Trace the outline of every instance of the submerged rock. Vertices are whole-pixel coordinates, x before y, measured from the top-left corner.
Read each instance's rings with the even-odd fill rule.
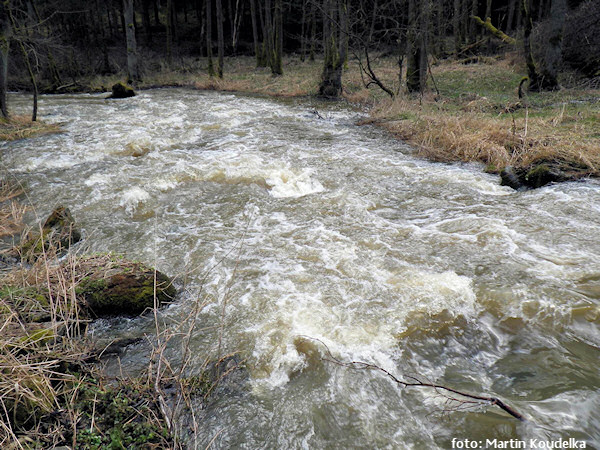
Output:
[[[76,289],[76,294],[83,300],[85,308],[94,316],[137,315],[154,306],[156,296],[156,307],[175,298],[176,291],[171,281],[166,275],[143,264],[114,258],[102,257],[93,257],[84,261],[82,265],[87,275],[80,281]]]
[[[69,209],[63,206],[57,206],[39,228],[41,232],[30,232],[22,242],[13,251],[13,253],[19,254],[27,261],[32,261],[36,259],[44,253],[52,251],[58,253],[65,251],[73,244],[81,240],[81,232],[76,228],[74,219]]]
[[[127,98],[135,96],[136,94],[133,88],[129,86],[122,82],[117,82],[112,87],[112,94],[107,98],[118,99]]]

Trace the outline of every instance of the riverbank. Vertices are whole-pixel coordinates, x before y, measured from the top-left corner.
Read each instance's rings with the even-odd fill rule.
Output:
[[[372,66],[379,79],[398,96],[392,99],[375,85],[365,89],[365,77],[356,61],[350,61],[343,75],[344,100],[370,111],[370,118],[364,122],[381,126],[413,146],[419,156],[442,162],[481,162],[489,173],[499,173],[508,167],[518,171],[525,183],[533,169],[541,182],[570,180],[600,175],[600,93],[597,82],[587,81],[563,80],[566,87],[559,91],[527,94],[519,98],[518,87],[527,69],[516,54],[494,57],[483,57],[463,61],[447,60],[437,62],[432,66],[428,92],[423,95],[407,95],[399,92],[397,60],[389,57],[373,58]],[[283,76],[273,77],[268,68],[256,68],[252,57],[226,58],[224,79],[212,78],[206,74],[205,61],[201,59],[187,61],[172,69],[164,69],[147,75],[137,89],[171,86],[194,87],[198,89],[248,93],[278,97],[294,97],[315,96],[318,90],[322,61],[301,61],[295,57],[285,59]],[[81,82],[77,89],[94,92],[108,91],[111,85],[123,77],[95,77]]]
[[[135,375],[122,372],[120,378],[108,377],[102,367],[105,357],[121,354],[128,345],[139,344],[140,339],[91,339],[87,329],[97,317],[140,314],[174,298],[176,290],[163,274],[137,262],[132,262],[111,254],[86,256],[65,247],[81,238],[67,209],[58,207],[39,228],[39,232],[26,226],[24,220],[28,207],[21,202],[25,193],[22,187],[8,176],[0,177],[0,374],[0,407],[4,413],[0,425],[0,442],[7,448],[53,448],[66,445],[75,448],[173,448],[178,430],[172,421],[184,409],[183,398],[201,398],[209,394],[216,382],[216,377],[207,371],[194,376],[184,376],[166,361],[157,347],[164,345],[169,336],[162,334],[149,341],[149,358],[147,370]],[[157,361],[165,364],[165,368],[155,370],[153,365]]]
[[[8,119],[0,118],[0,141],[10,141],[32,137],[40,135],[58,132],[60,131],[60,124],[47,123],[43,121],[31,121],[30,116],[16,115],[17,116],[12,116]]]

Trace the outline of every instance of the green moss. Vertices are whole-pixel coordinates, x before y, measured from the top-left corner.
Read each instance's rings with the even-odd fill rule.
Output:
[[[125,98],[132,97],[136,95],[134,89],[122,82],[116,82],[112,87],[112,95],[108,98],[120,99]]]
[[[40,322],[48,319],[49,302],[46,289],[39,287],[19,287],[10,285],[0,286],[0,300],[5,303],[2,312],[8,314],[16,311],[25,322]]]
[[[95,315],[138,314],[149,308],[153,308],[155,304],[155,291],[156,289],[156,301],[158,305],[171,300],[176,294],[175,288],[171,284],[170,280],[163,274],[157,271],[156,276],[157,285],[155,289],[154,282],[154,271],[140,264],[127,265],[123,264],[118,273],[106,278],[88,278],[81,281],[76,292],[84,298],[89,308]]]
[[[152,389],[140,380],[132,379],[104,389],[96,383],[91,383],[80,390],[80,395],[75,406],[80,413],[80,419],[77,425],[76,448],[89,449],[165,448],[169,442],[169,432],[163,421],[157,419],[160,415],[159,407]],[[89,427],[93,418],[95,427]]]
[[[49,328],[43,328],[31,332],[24,336],[19,339],[19,342],[24,345],[28,345],[32,344],[38,346],[43,346],[54,341],[57,337],[53,329]]]

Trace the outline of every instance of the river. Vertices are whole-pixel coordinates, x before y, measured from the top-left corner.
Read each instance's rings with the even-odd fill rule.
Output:
[[[498,177],[483,173],[480,166],[436,164],[414,158],[410,148],[375,127],[355,125],[361,114],[341,105],[305,100],[274,100],[239,95],[181,89],[143,91],[136,98],[109,102],[99,95],[44,96],[39,100],[42,120],[65,123],[63,133],[1,144],[1,164],[24,182],[39,218],[59,204],[69,207],[87,238],[80,251],[113,251],[152,264],[176,279],[181,295],[159,317],[169,327],[194,317],[187,374],[199,373],[209,358],[235,352],[247,365],[246,380],[220,393],[193,413],[199,425],[195,436],[187,435],[189,445],[204,449],[210,441],[217,448],[380,448],[419,449],[452,448],[452,439],[550,440],[574,438],[587,441],[588,448],[600,448],[600,185],[593,181],[565,183],[520,193],[499,185]],[[401,389],[381,372],[349,369],[318,358],[327,354],[322,344],[309,338],[321,340],[338,360],[374,363],[400,378],[413,376],[473,393],[499,397],[529,418],[521,423],[493,406],[464,411],[431,389]],[[154,330],[153,317],[102,322],[94,333],[141,336]],[[145,364],[141,349],[134,345],[120,359],[126,371]],[[177,336],[167,350],[175,366],[184,357]],[[14,110],[25,112],[29,105],[25,96],[13,95],[8,99]]]

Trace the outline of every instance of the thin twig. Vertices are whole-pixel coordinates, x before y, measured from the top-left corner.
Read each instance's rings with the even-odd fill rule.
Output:
[[[413,381],[405,381],[400,379],[385,369],[376,365],[365,362],[359,361],[344,362],[334,357],[329,348],[324,342],[318,339],[307,336],[300,336],[318,342],[325,348],[328,358],[320,358],[324,361],[330,362],[340,366],[362,370],[375,370],[383,373],[397,384],[404,388],[409,387],[427,387],[452,393],[467,399],[477,400],[476,404],[482,402],[497,406],[513,417],[521,421],[526,421],[524,416],[498,398],[494,397],[476,395],[465,392],[449,387],[435,383],[424,382],[413,376],[407,376],[407,379]],[[476,403],[466,400],[450,396],[446,396],[449,400],[458,402],[459,404]]]

